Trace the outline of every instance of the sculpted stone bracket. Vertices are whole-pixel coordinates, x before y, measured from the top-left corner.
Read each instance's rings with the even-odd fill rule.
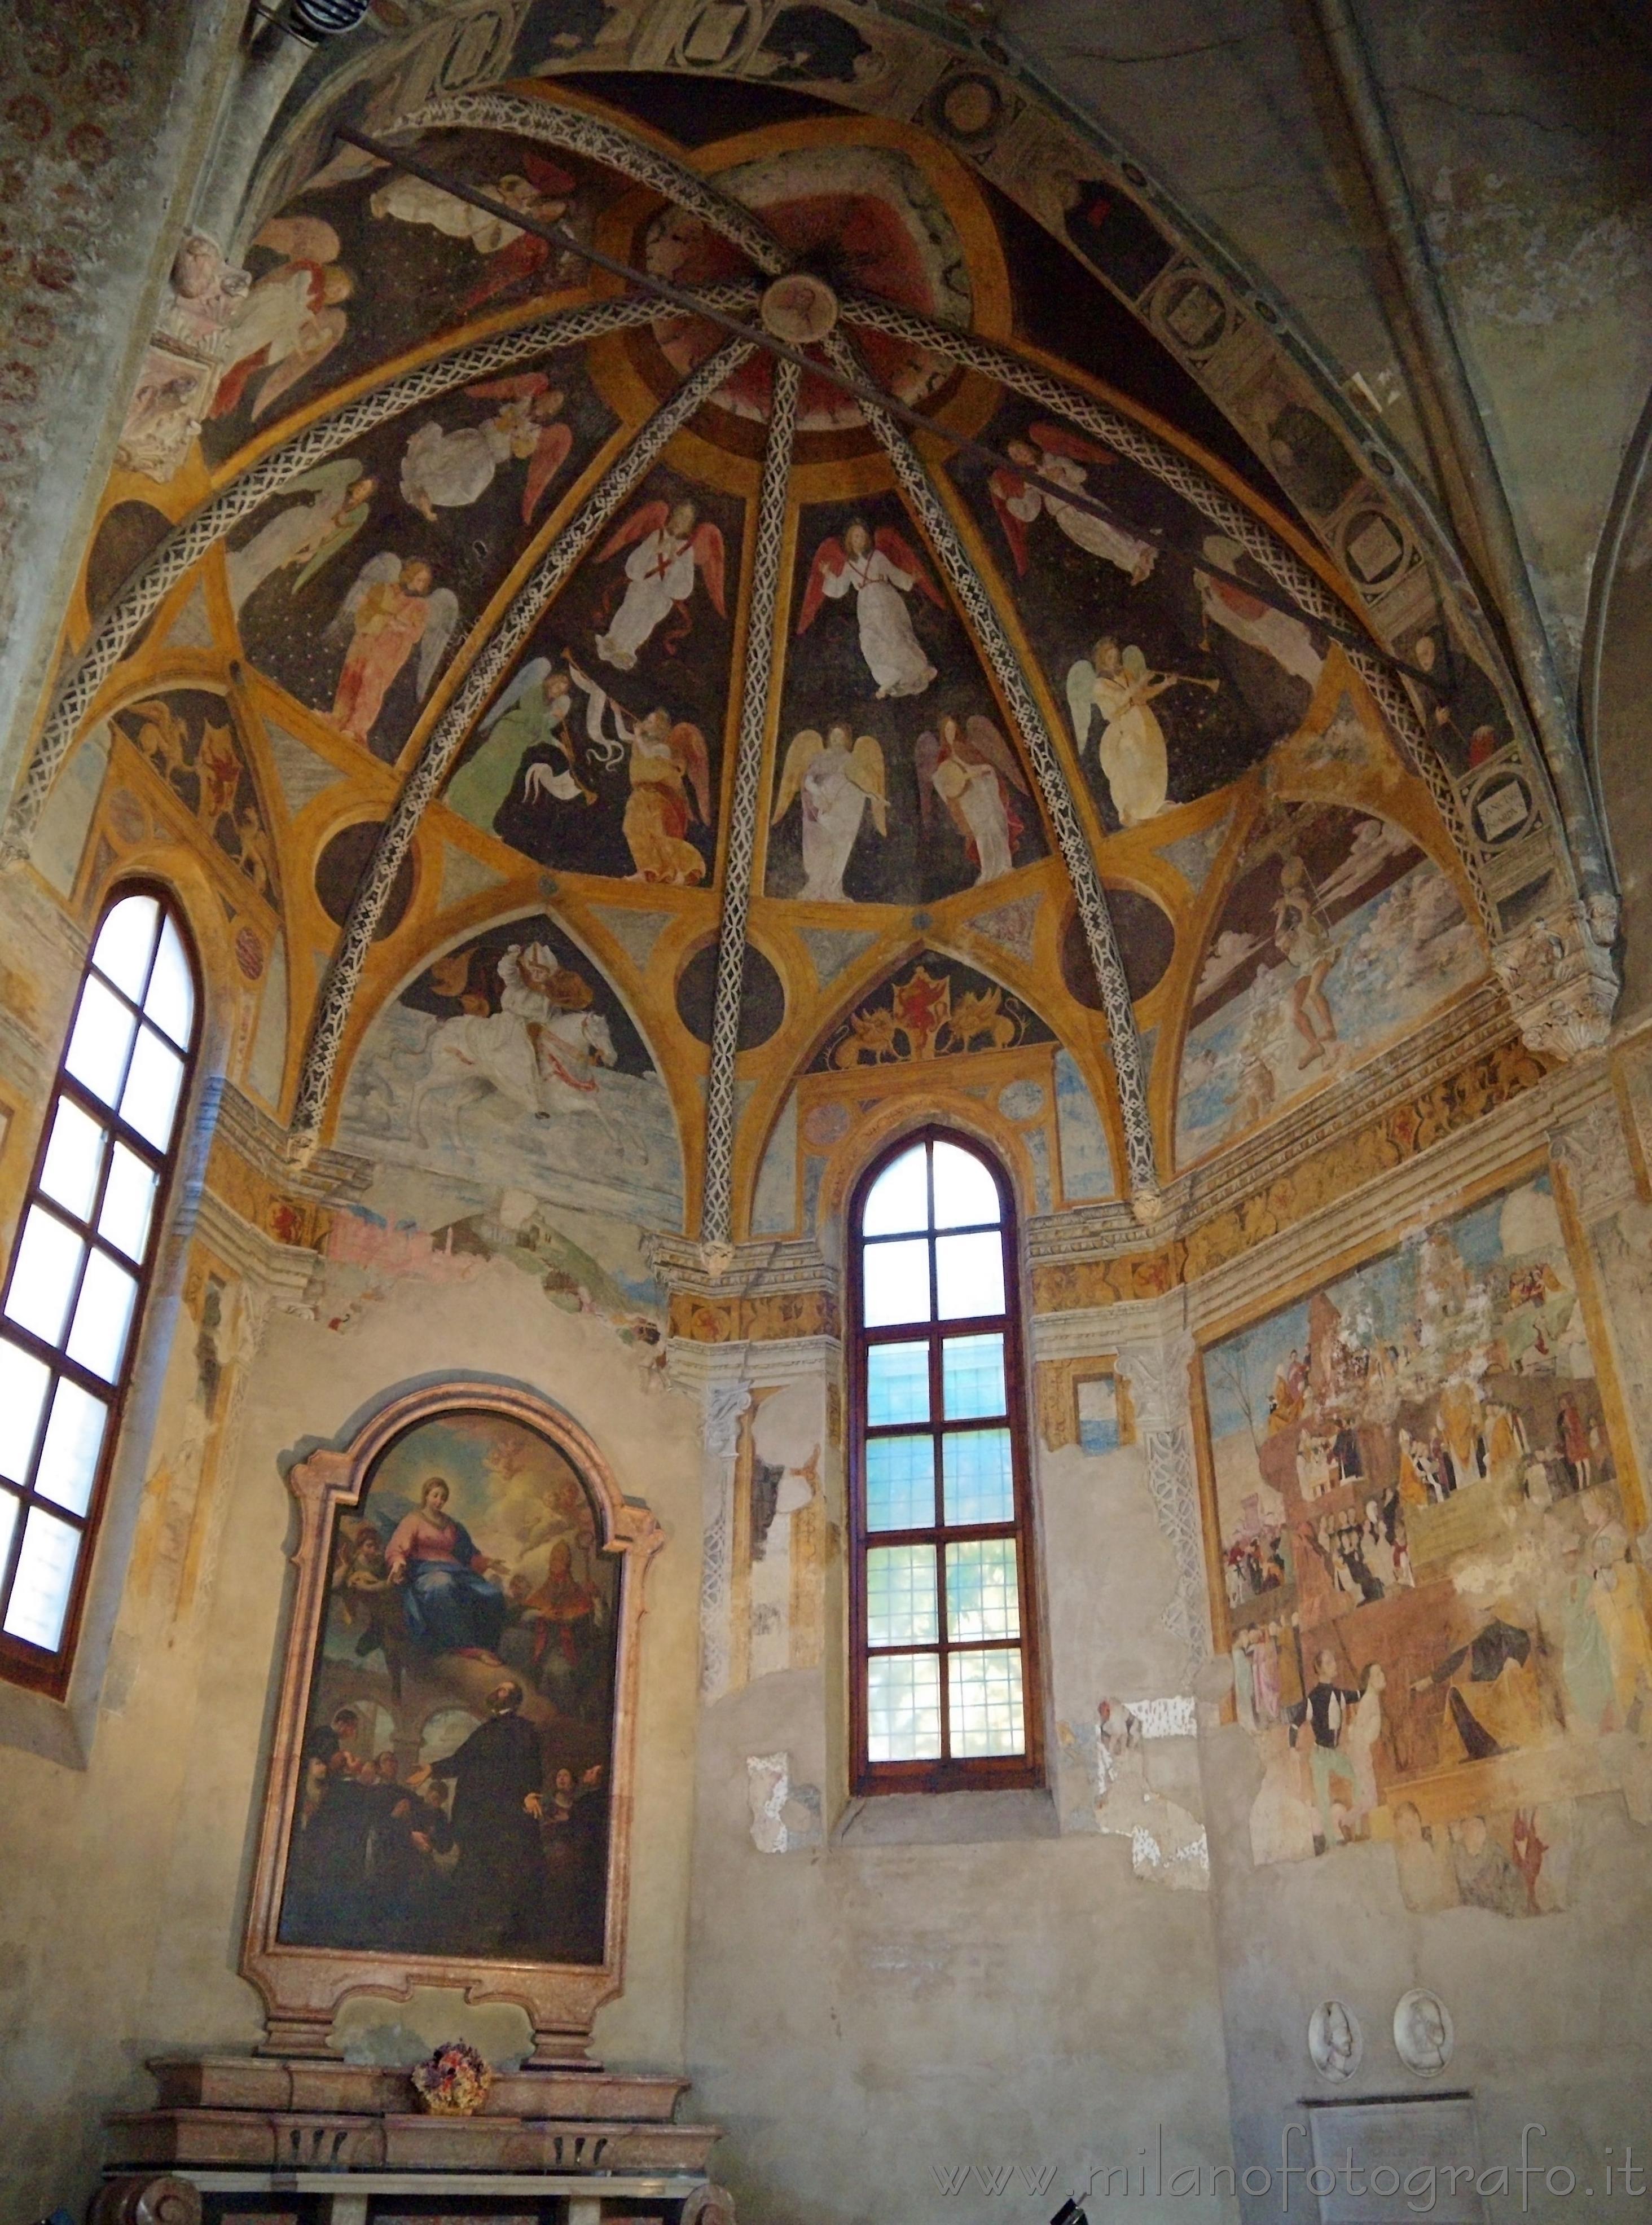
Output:
[[[1565,1062],[1600,1049],[1607,1040],[1621,982],[1611,953],[1595,939],[1584,904],[1576,901],[1537,918],[1523,929],[1493,945],[1493,961],[1524,1041],[1531,1049]]]
[[[625,1497],[594,1439],[562,1410],[527,1391],[461,1377],[392,1399],[376,1413],[346,1448],[318,1450],[293,1468],[287,1480],[300,1514],[300,1537],[293,1556],[296,1582],[239,1969],[264,1998],[268,2022],[263,2052],[289,2056],[326,2056],[333,2018],[344,2000],[361,1992],[405,2001],[418,1984],[461,1988],[469,2000],[499,2000],[520,2004],[534,2025],[536,2063],[581,2055],[597,2008],[622,1988],[627,1910],[640,1632],[645,1573],[665,1537],[652,1512]],[[547,1439],[589,1485],[601,1518],[603,1550],[622,1557],[604,1960],[600,1964],[551,1964],[286,1945],[278,1937],[283,1886],[299,1799],[308,1699],[329,1593],[329,1553],[338,1512],[359,1505],[377,1458],[415,1424],[458,1411],[482,1412],[515,1422]]]

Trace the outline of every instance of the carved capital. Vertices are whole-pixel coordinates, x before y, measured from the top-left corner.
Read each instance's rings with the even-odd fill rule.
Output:
[[[1575,902],[1540,917],[1494,946],[1492,959],[1528,1048],[1560,1061],[1570,1061],[1604,1045],[1621,982],[1610,948],[1596,939],[1582,903]]]
[[[747,1380],[713,1384],[707,1388],[702,1419],[702,1436],[705,1450],[715,1457],[733,1458],[738,1448],[739,1421],[751,1404],[752,1385]]]
[[[1151,1342],[1121,1347],[1116,1356],[1116,1371],[1129,1382],[1137,1429],[1143,1435],[1183,1427],[1188,1419],[1188,1369],[1194,1354],[1194,1341],[1187,1332],[1179,1330]]]

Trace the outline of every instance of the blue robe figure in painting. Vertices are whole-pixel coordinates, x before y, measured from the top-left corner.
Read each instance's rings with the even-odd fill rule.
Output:
[[[506,1611],[505,1592],[491,1578],[502,1566],[480,1554],[466,1528],[446,1513],[450,1488],[443,1477],[431,1476],[423,1486],[419,1512],[405,1516],[392,1535],[387,1553],[391,1581],[405,1586],[404,1601],[408,1634],[414,1649],[429,1656],[454,1652],[496,1659]]]

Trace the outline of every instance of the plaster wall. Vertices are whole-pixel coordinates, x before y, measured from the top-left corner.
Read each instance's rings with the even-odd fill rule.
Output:
[[[1244,1731],[1229,1726],[1202,1740],[1204,1778],[1212,1823],[1212,1868],[1236,2165],[1274,2177],[1270,2190],[1242,2197],[1246,2222],[1280,2216],[1281,2139],[1287,2124],[1306,2125],[1304,2101],[1472,2092],[1483,2166],[1519,2165],[1524,2126],[1533,2161],[1576,2173],[1579,2195],[1569,2201],[1535,2179],[1522,2211],[1517,2179],[1489,2203],[1495,2225],[1522,2215],[1549,2221],[1611,2215],[1604,2177],[1609,2146],[1621,2165],[1626,2139],[1642,2153],[1652,2026],[1646,2007],[1652,1962],[1645,1926],[1645,1839],[1617,1792],[1580,1801],[1572,1906],[1522,1924],[1476,1907],[1413,1914],[1402,1903],[1390,1846],[1346,1847],[1317,1861],[1252,1867],[1247,1816],[1261,1775]],[[1443,2076],[1421,2078],[1402,2064],[1391,2037],[1395,2004],[1414,1986],[1433,1990],[1449,2007],[1456,2049]],[[1306,2048],[1308,2018],[1325,1998],[1343,2000],[1363,2026],[1364,2058],[1347,2085],[1331,2087],[1314,2071]],[[1306,2141],[1294,2139],[1293,2160],[1304,2160]],[[1293,2207],[1308,2202],[1295,2181]]]
[[[1652,282],[1652,206],[1645,187],[1645,99],[1652,50],[1636,11],[1609,6],[1559,11],[1536,0],[1477,0],[1474,6],[1361,0],[1359,16],[1471,380],[1478,394],[1563,669],[1575,674],[1595,553],[1621,460],[1652,379],[1646,310]],[[1050,82],[1131,143],[1293,307],[1337,374],[1429,474],[1369,254],[1337,184],[1343,151],[1313,93],[1311,47],[1299,6],[1237,0],[1182,0],[1145,16],[1111,0],[1033,0],[1007,22],[1015,45]]]
[[[7,254],[0,269],[0,780],[9,793],[52,661],[54,642],[166,274],[180,238],[188,196],[207,153],[219,102],[233,72],[241,11],[218,0],[119,0],[60,12],[16,0],[3,11],[9,96],[0,119],[0,201],[4,206]]]
[[[1217,1968],[1201,1848],[1171,1883],[1140,1873],[1153,1860],[1132,1830],[1197,1835],[1198,1775],[1191,1737],[1149,1739],[1108,1778],[1096,1740],[1097,1703],[1185,1690],[1186,1651],[1163,1626],[1178,1568],[1147,1487],[1145,1455],[1137,1446],[1102,1455],[1040,1450],[1039,1490],[1049,1686],[1050,1792],[848,1799],[833,1696],[843,1671],[829,1639],[827,1670],[764,1675],[706,1708],[699,1735],[689,2006],[689,2053],[697,2107],[728,2128],[719,2165],[746,2215],[764,2221],[885,2222],[1049,2213],[1085,2186],[1092,2165],[1131,2163],[1160,2124],[1207,2170],[1229,2160]],[[784,1853],[759,1852],[748,1794],[748,1758],[781,1753],[791,1760],[790,1841]],[[1181,2213],[1147,2202],[1142,2216]]]
[[[295,1533],[282,1469],[294,1457],[348,1430],[391,1391],[436,1375],[471,1372],[526,1385],[563,1404],[598,1437],[626,1493],[646,1501],[667,1532],[645,1594],[626,1992],[600,2015],[593,2051],[612,2063],[673,2069],[682,2062],[696,1593],[698,1586],[696,1429],[688,1402],[669,1392],[639,1398],[633,1364],[600,1322],[562,1312],[497,1261],[462,1290],[403,1283],[346,1334],[286,1313],[270,1316],[242,1408],[239,1453],[219,1482],[219,1505],[167,1509],[166,1431],[162,1431],[90,1762],[83,1772],[13,1753],[0,1853],[5,1873],[6,2013],[18,2038],[0,2127],[0,2206],[20,2217],[83,2199],[98,2162],[101,2114],[148,2099],[143,2058],[167,2047],[247,2046],[261,2035],[261,2005],[234,1972],[261,1797],[264,1744],[283,1639],[284,1554]],[[373,2048],[365,2024],[472,2029],[500,2056],[528,2046],[524,2019],[448,2001],[435,2007],[378,2003],[350,2024],[354,2044]],[[192,1532],[213,1538],[187,1607],[178,1600]],[[193,1374],[189,1352],[175,1347],[174,1368]]]

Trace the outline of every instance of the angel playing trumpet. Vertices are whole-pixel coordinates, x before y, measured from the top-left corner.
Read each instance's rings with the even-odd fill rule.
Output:
[[[1104,637],[1096,643],[1093,661],[1079,658],[1068,669],[1066,693],[1080,758],[1087,747],[1097,710],[1104,721],[1096,754],[1121,826],[1129,827],[1154,817],[1166,808],[1168,782],[1167,746],[1162,726],[1150,705],[1159,696],[1178,686],[1193,686],[1215,693],[1221,684],[1215,679],[1150,670],[1138,645],[1122,647],[1112,637]]]
[[[1113,466],[1119,459],[1101,443],[1049,422],[1032,424],[1026,437],[1009,440],[1005,453],[1022,471],[998,470],[988,479],[988,491],[1020,575],[1028,569],[1030,528],[1046,513],[1070,541],[1087,554],[1110,563],[1128,574],[1131,585],[1140,585],[1153,571],[1157,552],[1150,542],[1118,524],[1065,501],[1046,485],[1032,485],[1021,473],[1027,471],[1077,493],[1087,490],[1090,468]]]
[[[797,630],[799,637],[811,627],[824,599],[840,600],[852,594],[855,597],[861,650],[880,700],[923,693],[937,675],[916,636],[905,598],[917,590],[939,609],[946,607],[938,587],[905,537],[893,527],[880,528],[874,534],[858,518],[848,524],[842,542],[834,537],[823,541],[815,553]]]
[[[888,834],[885,760],[880,742],[869,734],[853,738],[848,726],[835,723],[823,736],[815,728],[799,731],[788,749],[772,824],[778,825],[797,801],[801,806],[801,846],[805,879],[797,894],[802,901],[848,902],[842,881],[868,808],[878,835]]]
[[[706,878],[706,861],[687,837],[693,823],[712,826],[714,805],[708,752],[701,728],[660,707],[640,719],[629,713],[570,657],[564,662],[574,685],[588,696],[585,728],[589,756],[607,769],[628,754],[628,798],[623,817],[623,834],[634,865],[633,880],[679,886],[696,885]]]

